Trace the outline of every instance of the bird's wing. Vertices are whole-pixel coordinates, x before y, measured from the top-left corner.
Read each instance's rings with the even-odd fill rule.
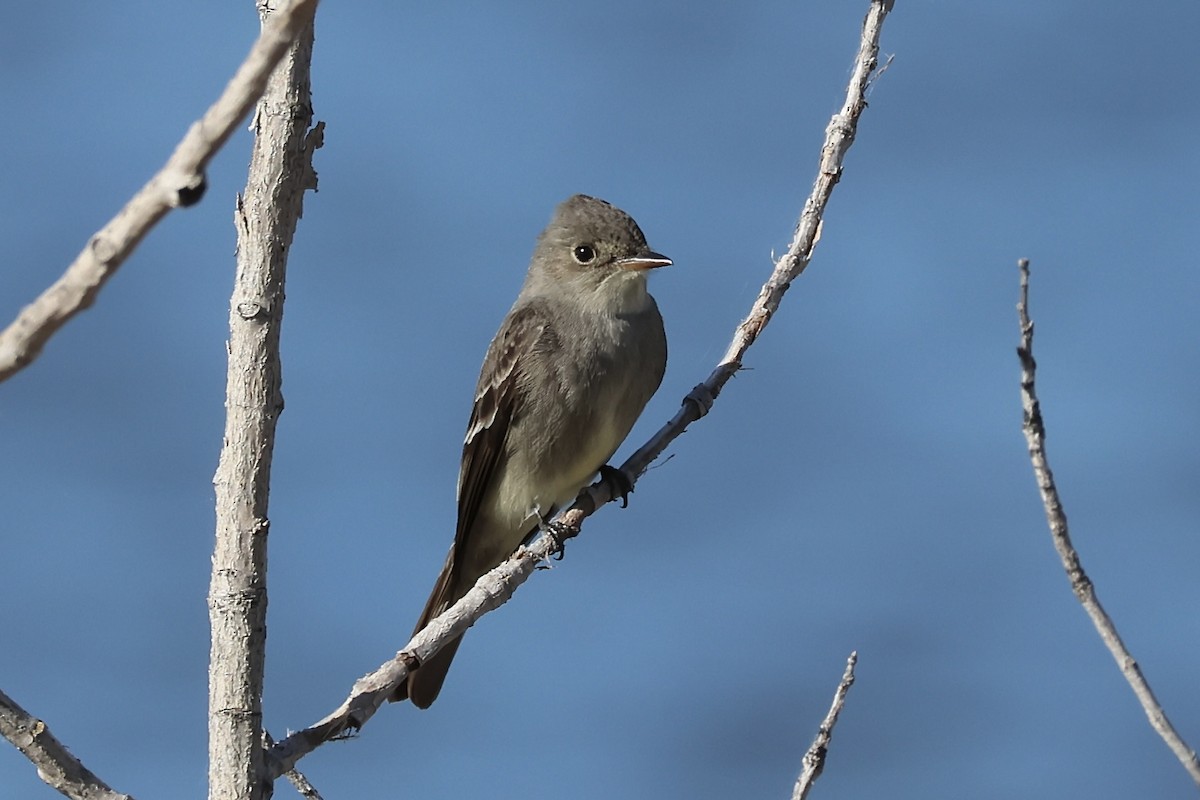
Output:
[[[523,363],[546,332],[548,327],[546,318],[537,305],[527,305],[512,311],[491,343],[483,364],[464,444],[459,482],[458,513],[454,552],[462,553],[484,496],[493,480],[497,463],[504,450],[511,423],[520,412],[524,393],[520,384]]]

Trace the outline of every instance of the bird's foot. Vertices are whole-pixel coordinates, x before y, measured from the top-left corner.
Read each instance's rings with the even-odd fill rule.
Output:
[[[606,464],[599,469],[600,480],[608,484],[614,500],[619,499],[623,502],[621,508],[626,508],[628,504],[628,495],[633,492],[633,483],[628,474],[622,470]]]
[[[579,528],[565,523],[559,520],[542,521],[542,533],[550,539],[552,546],[549,554],[552,559],[561,561],[565,554],[565,541],[579,534]]]

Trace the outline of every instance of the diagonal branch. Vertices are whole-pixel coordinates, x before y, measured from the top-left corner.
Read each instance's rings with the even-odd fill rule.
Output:
[[[630,476],[641,476],[666,447],[686,430],[687,426],[704,415],[725,385],[742,367],[742,358],[774,315],[791,284],[807,267],[819,237],[822,217],[834,187],[841,178],[844,158],[855,137],[859,118],[867,106],[866,92],[879,72],[878,53],[883,21],[893,6],[891,0],[872,0],[863,28],[843,107],[832,118],[827,128],[816,180],[798,221],[788,250],[778,261],[747,316],[737,327],[727,351],[707,380],[685,397],[680,411],[621,466]],[[578,525],[591,511],[584,511],[577,502],[562,519],[568,525]],[[608,486],[604,502],[614,499]]]
[[[267,777],[273,780],[293,768],[298,760],[326,742],[340,738],[363,727],[414,669],[437,653],[444,645],[461,635],[482,616],[507,602],[517,588],[529,578],[542,562],[551,557],[555,547],[553,537],[542,537],[529,546],[520,548],[512,557],[482,577],[468,593],[411,638],[403,650],[372,672],[356,681],[349,695],[340,706],[323,719],[278,741],[268,752]]]
[[[845,101],[828,126],[816,181],[801,215],[787,253],[780,258],[745,320],[736,328],[730,346],[711,376],[685,397],[679,412],[621,466],[630,477],[639,476],[687,426],[705,414],[727,381],[741,368],[742,358],[774,314],[791,283],[807,266],[818,238],[822,216],[833,188],[841,177],[844,157],[855,136],[857,123],[866,105],[865,93],[878,73],[878,45],[884,18],[891,9],[891,0],[871,0]],[[357,681],[345,701],[324,719],[279,741],[269,752],[268,774],[274,778],[293,767],[298,760],[325,742],[362,727],[410,672],[475,623],[483,614],[503,604],[543,561],[561,549],[561,540],[578,534],[583,519],[614,498],[610,482],[603,480],[583,490],[573,505],[558,516],[557,536],[544,536],[530,546],[520,548],[510,559],[481,578],[470,592],[416,635],[393,659]]]
[[[1020,293],[1017,307],[1020,321],[1021,341],[1017,349],[1021,365],[1021,393],[1024,412],[1022,429],[1027,443],[1034,473],[1042,499],[1054,545],[1069,579],[1073,592],[1083,606],[1144,710],[1152,727],[1170,748],[1195,782],[1200,786],[1200,760],[1174,728],[1143,675],[1137,663],[1123,642],[1112,620],[1100,604],[1093,584],[1083,569],[1079,556],[1070,539],[1066,517],[1045,452],[1045,427],[1035,386],[1036,364],[1032,349],[1034,326],[1028,313],[1029,261],[1022,258],[1018,264],[1020,272]]]
[[[295,769],[287,770],[283,775],[293,786],[304,800],[323,800],[319,792],[307,777]],[[270,748],[276,743],[268,732],[264,729],[263,736],[263,743],[265,748]]]
[[[43,781],[64,795],[75,800],[132,800],[131,796],[115,791],[80,762],[50,731],[44,722],[34,717],[4,693],[0,691],[0,733],[23,753],[34,765]]]
[[[19,314],[0,335],[0,383],[34,361],[48,340],[77,313],[91,306],[103,286],[148,233],[171,209],[198,203],[205,190],[204,169],[248,113],[265,88],[270,74],[296,36],[312,20],[318,0],[295,0],[274,15],[219,98],[197,122],[193,124],[161,170],[150,179],[107,224],[94,234],[64,274]]]
[[[854,672],[858,657],[856,651],[850,654],[842,678],[837,688],[829,711],[821,724],[818,733],[803,759],[803,769],[796,782],[792,796],[793,800],[805,800],[815,782],[823,771],[829,744],[832,738],[832,734],[845,702],[849,690],[855,680]]]

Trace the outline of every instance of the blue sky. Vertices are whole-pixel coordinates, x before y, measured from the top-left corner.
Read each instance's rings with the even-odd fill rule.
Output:
[[[1033,260],[1032,308],[1050,455],[1085,567],[1182,735],[1200,743],[1200,536],[1199,104],[1192,82],[1200,7],[1182,0],[1130,7],[1078,2],[961,3],[902,0],[884,28],[884,50],[896,59],[873,93],[812,263],[711,414],[671,446],[672,459],[647,473],[628,509],[603,508],[558,563],[470,633],[435,707],[388,706],[355,741],[324,747],[301,765],[326,797],[786,797],[851,649],[861,661],[816,797],[1192,797],[1195,788],[1150,727],[1070,592],[1050,543],[1019,428],[1015,260]],[[576,191],[602,196],[628,210],[675,265],[652,279],[671,342],[668,374],[620,457],[649,436],[715,363],[788,239],[813,177],[825,125],[841,101],[866,3],[760,3],[746,9],[677,3],[327,4],[318,12],[314,106],[328,130],[290,263],[283,343],[285,411],[279,426],[273,485],[266,724],[277,735],[313,722],[338,704],[354,680],[402,647],[452,539],[457,459],[480,359],[521,281],[533,241],[557,202]],[[243,186],[249,137],[241,133],[212,164],[205,201],[164,220],[89,309],[53,339],[38,362],[0,387],[1,684],[115,787],[145,798],[204,794],[208,570],[213,524],[211,480],[220,446],[235,193]],[[55,5],[5,2],[0,8],[0,101],[8,114],[0,196],[0,316],[5,322],[58,275],[96,229],[151,175],[231,74],[257,31],[252,2]],[[57,798],[13,748],[0,746],[0,787],[5,797]]]

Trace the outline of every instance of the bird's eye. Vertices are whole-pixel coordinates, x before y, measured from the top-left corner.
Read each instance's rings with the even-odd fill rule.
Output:
[[[573,257],[579,264],[584,265],[588,264],[595,260],[596,254],[594,247],[588,244],[581,244],[573,248]]]

